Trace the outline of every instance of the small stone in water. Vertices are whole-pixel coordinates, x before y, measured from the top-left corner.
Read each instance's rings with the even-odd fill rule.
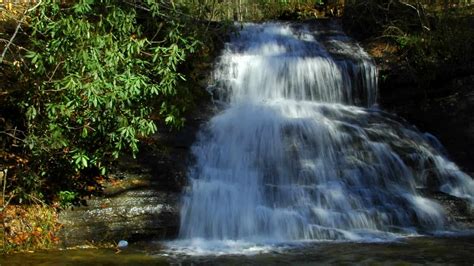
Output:
[[[124,240],[120,240],[117,246],[119,248],[126,248],[128,246],[128,242]]]

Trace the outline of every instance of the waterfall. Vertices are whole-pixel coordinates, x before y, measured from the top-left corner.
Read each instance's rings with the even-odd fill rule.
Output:
[[[241,240],[254,243],[311,240],[358,240],[415,234],[452,229],[443,207],[435,201],[423,196],[419,191],[425,189],[444,192],[474,202],[474,182],[443,154],[440,146],[431,135],[421,133],[402,119],[379,110],[376,105],[377,93],[377,70],[370,57],[335,25],[307,25],[284,23],[266,23],[262,24],[243,24],[239,33],[233,36],[216,63],[212,84],[209,88],[216,103],[223,109],[203,126],[192,149],[196,161],[189,169],[189,186],[184,192],[181,216],[180,239],[199,239],[203,241]]]

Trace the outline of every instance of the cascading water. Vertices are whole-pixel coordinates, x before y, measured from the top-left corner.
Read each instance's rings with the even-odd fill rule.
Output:
[[[189,170],[189,187],[184,194],[181,218],[180,239],[207,241],[243,241],[253,243],[261,243],[306,240],[362,240],[450,229],[442,206],[416,192],[422,188],[441,191],[474,202],[474,182],[443,155],[431,136],[424,135],[398,118],[376,109],[377,71],[367,54],[334,26],[307,26],[278,23],[260,24],[244,24],[241,31],[227,45],[214,73],[215,84],[211,87],[214,97],[223,107],[223,111],[210,120],[200,133],[199,138],[192,150],[197,162]]]

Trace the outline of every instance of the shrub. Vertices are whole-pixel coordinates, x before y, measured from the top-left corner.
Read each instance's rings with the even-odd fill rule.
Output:
[[[84,176],[92,177],[106,174],[109,163],[125,153],[137,154],[139,140],[152,134],[158,129],[152,117],[153,107],[158,103],[157,118],[174,127],[180,127],[183,123],[183,93],[179,92],[178,83],[186,78],[180,71],[180,66],[199,45],[193,26],[185,28],[181,19],[184,15],[170,3],[158,1],[133,2],[113,0],[85,0],[63,4],[53,0],[44,0],[29,18],[29,38],[28,51],[25,56],[28,68],[22,78],[28,84],[17,100],[26,120],[24,144],[29,158],[28,168],[10,186],[24,189],[22,196],[43,188],[50,191],[49,195],[57,195],[53,191],[83,189],[90,180],[83,180]]]

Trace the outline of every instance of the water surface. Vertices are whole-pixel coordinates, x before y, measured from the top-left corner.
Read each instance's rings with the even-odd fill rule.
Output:
[[[437,264],[474,265],[474,235],[470,236],[444,237],[420,237],[408,238],[392,242],[368,243],[344,242],[327,242],[299,244],[292,247],[290,244],[265,251],[259,254],[247,255],[214,255],[198,256],[171,254],[158,243],[141,243],[131,244],[130,248],[117,254],[114,249],[87,249],[41,252],[26,254],[16,254],[0,257],[0,265],[93,265],[307,265],[332,264],[347,265],[351,264],[386,265],[427,264],[432,265]]]

